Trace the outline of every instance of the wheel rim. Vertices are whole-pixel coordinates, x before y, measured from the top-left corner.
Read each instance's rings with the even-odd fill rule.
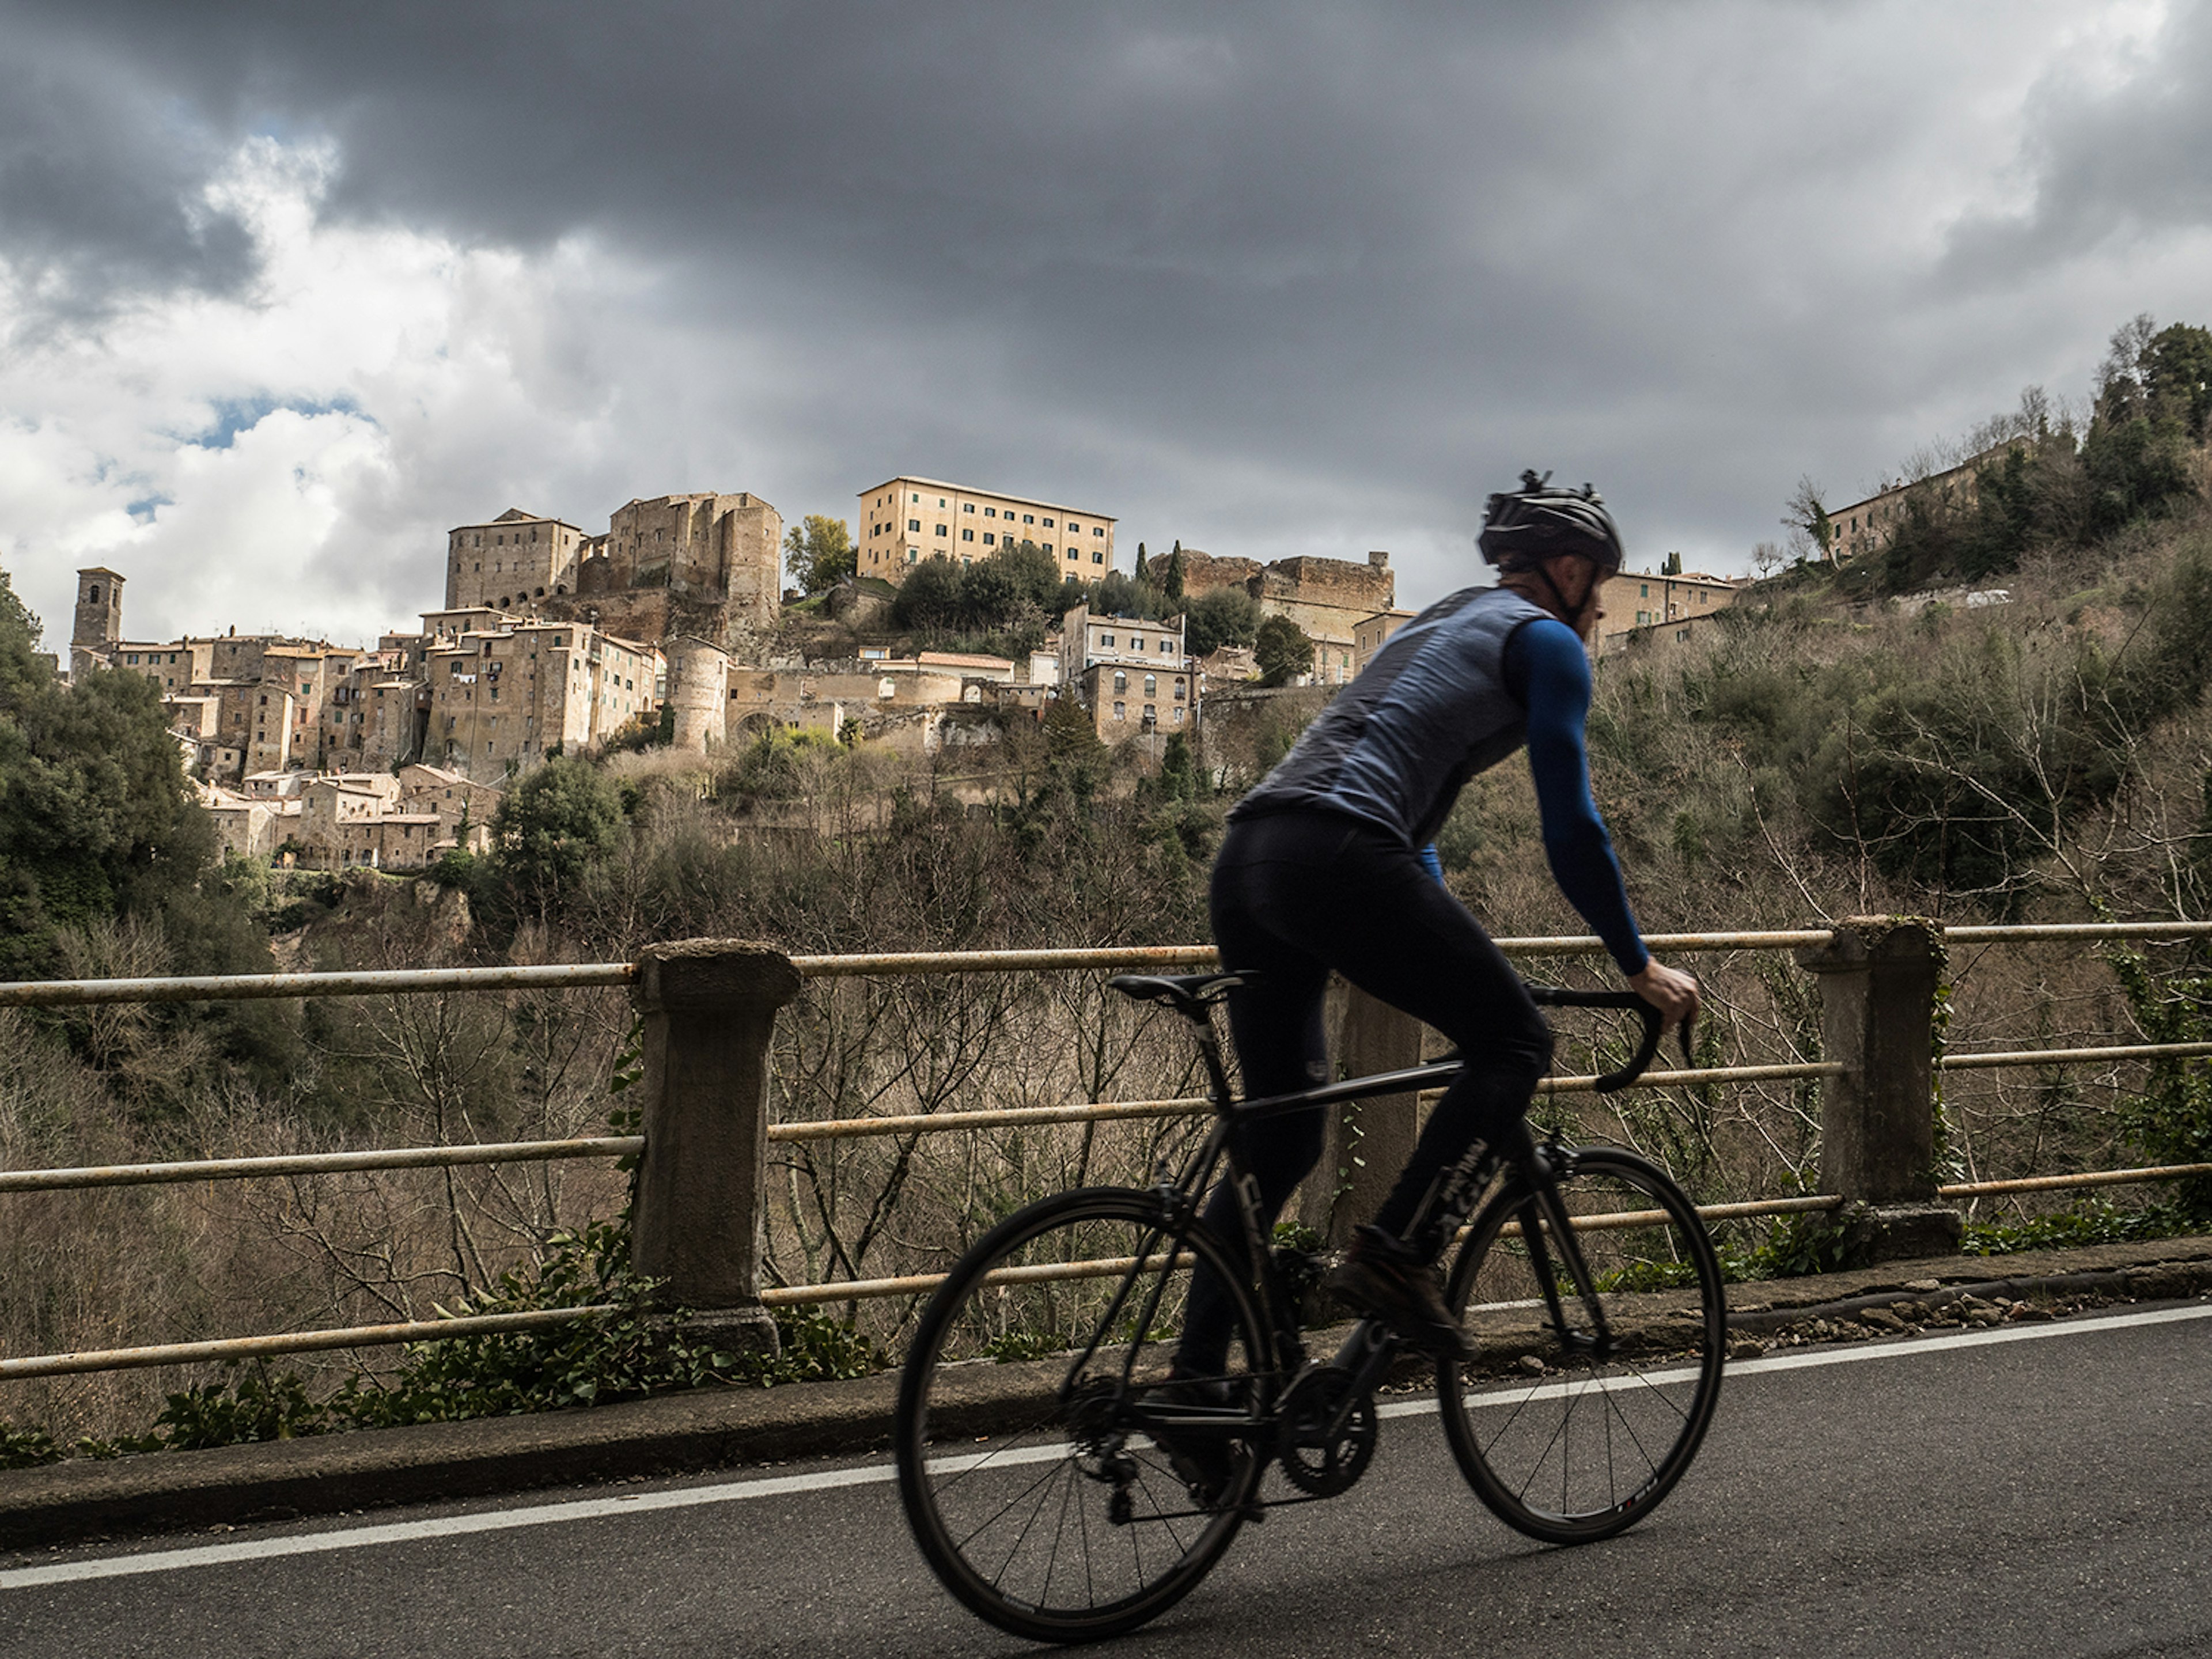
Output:
[[[1046,1206],[1001,1227],[962,1264],[924,1317],[902,1389],[900,1436],[902,1490],[920,1542],[947,1585],[984,1617],[1024,1635],[1104,1634],[1152,1616],[1193,1584],[1232,1538],[1255,1476],[1240,1464],[1224,1509],[1200,1510],[1133,1405],[1166,1378],[1198,1253],[1219,1254],[1205,1238],[1164,1245],[1140,1196]],[[1240,1305],[1225,1371],[1249,1404],[1250,1316]],[[1134,1261],[1143,1254],[1142,1273],[1091,1271],[1095,1264]],[[1083,1361],[1080,1352],[1102,1331],[1105,1340]]]
[[[1561,1190],[1610,1326],[1610,1340],[1597,1340],[1583,1312],[1571,1304],[1568,1340],[1552,1326],[1522,1222],[1535,1207],[1500,1203],[1485,1210],[1455,1270],[1451,1292],[1479,1348],[1479,1360],[1445,1376],[1443,1392],[1454,1448],[1476,1492],[1506,1522],[1536,1536],[1563,1542],[1607,1535],[1635,1522],[1669,1491],[1694,1455],[1717,1401],[1725,1330],[1724,1300],[1709,1240],[1686,1202],[1658,1173],[1628,1154],[1586,1152]],[[1568,1295],[1547,1225],[1537,1224],[1564,1300]]]

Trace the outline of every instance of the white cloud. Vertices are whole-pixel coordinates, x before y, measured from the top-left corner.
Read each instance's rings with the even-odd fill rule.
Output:
[[[252,232],[261,270],[249,292],[228,298],[188,292],[140,300],[96,322],[33,333],[27,295],[0,312],[0,331],[19,341],[0,366],[0,554],[20,592],[47,621],[50,648],[65,635],[77,566],[104,562],[129,577],[125,626],[134,638],[274,628],[362,641],[441,602],[443,531],[518,502],[573,518],[605,510],[611,434],[626,410],[611,363],[626,341],[652,352],[671,343],[608,318],[650,295],[650,276],[577,237],[532,256],[392,228],[325,222],[316,212],[337,162],[328,146],[246,143],[207,191],[204,209],[236,215]],[[660,435],[649,418],[630,431],[649,446]]]

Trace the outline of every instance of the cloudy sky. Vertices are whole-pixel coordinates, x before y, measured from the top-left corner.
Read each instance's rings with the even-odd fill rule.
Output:
[[[1848,500],[1921,446],[2010,406],[2030,382],[2079,399],[2114,328],[2130,315],[2212,323],[2212,7],[2130,1],[1596,4],[836,4],[829,0],[330,6],[0,2],[0,566],[63,637],[78,565],[122,570],[132,636],[277,627],[360,640],[440,602],[443,531],[519,504],[598,530],[624,499],[682,489],[755,490],[784,512],[851,517],[857,492],[902,471],[1038,495],[1121,518],[1121,540],[1267,557],[1394,551],[1402,602],[1422,603],[1465,580],[1480,497],[1530,465],[1604,489],[1639,558],[1741,571],[1801,472]]]

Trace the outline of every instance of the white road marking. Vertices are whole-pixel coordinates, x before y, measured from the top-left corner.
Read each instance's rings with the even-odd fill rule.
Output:
[[[750,1479],[711,1485],[289,1535],[252,1539],[0,1571],[0,1591],[246,1562],[890,1483],[896,1478],[894,1465],[885,1462],[856,1468]],[[1728,1365],[1730,1376],[1905,1358],[2033,1340],[2212,1318],[2212,1304],[1978,1329],[1938,1336],[1771,1355]],[[1439,1406],[1431,1399],[1383,1401],[1377,1415],[1393,1418],[1432,1414]],[[1010,1449],[998,1456],[1005,1463],[1042,1462],[1060,1455],[1057,1445]],[[1686,1380],[1694,1373],[1681,1368],[1645,1374],[1638,1386]],[[1539,1384],[1539,1393],[1498,1396],[1519,1401],[1559,1394],[1582,1384]],[[979,1462],[988,1454],[959,1454],[942,1461],[953,1468]]]

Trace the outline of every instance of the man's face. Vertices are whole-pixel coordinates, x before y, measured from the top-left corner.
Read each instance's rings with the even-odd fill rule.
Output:
[[[1600,603],[1604,577],[1608,573],[1600,561],[1580,554],[1555,554],[1547,560],[1547,569],[1561,598],[1571,606],[1571,613],[1563,618],[1584,641],[1589,641],[1604,614]]]

